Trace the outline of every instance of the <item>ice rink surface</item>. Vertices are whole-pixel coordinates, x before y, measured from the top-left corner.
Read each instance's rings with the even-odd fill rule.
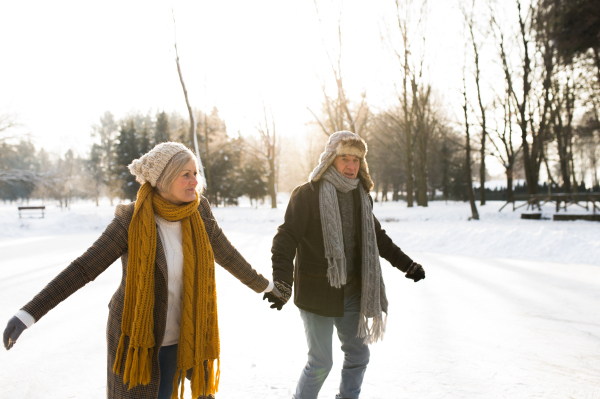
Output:
[[[468,221],[468,204],[439,202],[427,208],[406,209],[404,203],[375,204],[375,214],[394,241],[425,268],[428,278],[415,284],[383,260],[382,265],[390,307],[385,340],[371,346],[371,359],[360,398],[600,398],[600,223],[586,222],[519,221],[519,212],[496,212],[501,205],[495,202],[479,208],[483,220]],[[109,299],[121,280],[120,260],[98,278],[54,309],[24,333],[12,351],[0,351],[0,398],[60,399],[71,398],[105,398],[106,360],[105,330]],[[218,305],[221,340],[221,385],[217,398],[290,398],[306,359],[306,343],[298,310],[291,302],[280,312],[269,309],[267,302],[217,266]],[[82,202],[66,212],[49,206],[46,219],[18,219],[16,207],[0,206],[0,319],[3,323],[94,241],[115,212],[107,203],[98,207]],[[273,235],[283,219],[285,203],[276,210],[246,207],[217,208],[213,212],[227,236],[258,271],[270,278],[270,248]],[[337,349],[333,369],[321,392],[320,398],[334,398],[339,382],[342,353]]]

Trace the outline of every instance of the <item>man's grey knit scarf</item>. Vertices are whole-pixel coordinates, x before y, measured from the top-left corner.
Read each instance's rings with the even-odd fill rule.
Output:
[[[362,250],[362,266],[361,307],[358,337],[365,337],[364,343],[369,344],[383,338],[387,318],[387,310],[388,302],[386,297],[379,259],[372,208],[367,192],[362,187],[359,191],[361,200]],[[347,274],[343,240],[342,225],[336,190],[346,193],[355,189],[359,184],[360,180],[347,178],[337,171],[336,167],[331,166],[322,175],[322,182],[319,195],[319,204],[324,241],[325,253],[328,263],[327,276],[332,287],[339,288],[346,284]],[[371,317],[373,319],[370,328],[368,321]],[[386,313],[385,319],[382,312]]]

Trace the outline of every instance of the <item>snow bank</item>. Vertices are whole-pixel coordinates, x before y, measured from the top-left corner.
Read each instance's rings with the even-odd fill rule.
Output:
[[[406,208],[404,203],[375,204],[375,213],[394,240],[425,267],[428,278],[415,284],[385,262],[381,265],[390,304],[385,340],[372,346],[361,399],[416,398],[486,399],[491,398],[599,398],[600,286],[598,224],[593,222],[563,222],[520,220],[520,210],[497,212],[501,204],[493,202],[479,209],[483,220],[468,222],[469,204],[435,202],[428,208]],[[73,398],[101,399],[106,397],[106,333],[107,305],[122,276],[119,260],[92,282],[59,305],[24,333],[10,353],[0,349],[0,398],[56,399]],[[280,399],[291,398],[307,356],[304,331],[297,307],[290,303],[280,312],[270,309],[261,296],[248,289],[222,268],[216,268],[221,346],[221,384],[217,398]],[[26,218],[19,220],[16,207],[0,206],[0,322],[5,322],[96,239],[115,211],[107,204],[75,203],[69,212],[49,205],[44,219]],[[244,201],[240,207],[218,208],[213,210],[225,233],[256,270],[266,276],[271,276],[270,249],[273,235],[283,219],[285,203],[278,209],[252,208]],[[338,390],[343,355],[334,333],[334,366],[318,397],[333,398]],[[517,258],[545,260],[541,263]]]
[[[546,204],[542,210],[542,216],[547,220],[520,220],[521,213],[527,212],[525,206],[513,212],[511,207],[507,207],[501,212],[497,212],[504,203],[491,200],[486,206],[478,206],[480,221],[469,220],[470,210],[468,203],[434,201],[427,208],[419,207],[407,208],[404,202],[375,203],[374,212],[384,228],[399,246],[409,252],[425,252],[493,258],[502,258],[600,265],[600,223],[583,221],[565,222],[553,222],[551,217],[555,210],[553,204]],[[90,233],[100,233],[113,217],[114,209],[106,200],[97,207],[91,202],[74,203],[70,210],[62,210],[54,205],[47,206],[45,219],[38,219],[36,212],[24,213],[24,218],[19,219],[16,206],[0,206],[0,249],[3,241],[36,237]],[[272,239],[278,225],[282,223],[288,196],[280,195],[279,209],[270,209],[267,204],[254,208],[243,198],[237,207],[214,208],[213,211],[218,221],[228,234],[233,234],[237,240],[245,243],[256,239]],[[572,206],[568,208],[568,213],[592,213],[580,207]]]

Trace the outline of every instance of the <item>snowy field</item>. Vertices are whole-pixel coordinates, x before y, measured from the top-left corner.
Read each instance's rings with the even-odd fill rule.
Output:
[[[469,204],[434,202],[427,208],[406,208],[404,203],[375,204],[374,212],[394,241],[425,268],[428,278],[415,284],[383,260],[382,265],[390,303],[387,333],[384,341],[371,346],[371,363],[367,370],[361,398],[600,398],[600,223],[520,220],[520,211],[498,210],[502,204],[494,201],[479,209],[481,221],[468,221]],[[0,398],[105,398],[106,370],[105,327],[110,297],[120,282],[120,260],[93,282],[61,304],[23,334],[11,352],[0,351]],[[306,359],[306,343],[298,310],[291,302],[280,312],[269,309],[267,303],[217,266],[217,279],[222,355],[220,398],[290,398]],[[113,216],[114,208],[107,204],[75,203],[68,212],[49,204],[45,219],[19,218],[15,205],[0,205],[0,321],[2,325],[56,274],[90,246]],[[279,209],[235,207],[213,209],[216,217],[228,237],[257,270],[270,278],[270,246],[277,226],[282,222],[286,204],[284,198]],[[335,398],[343,355],[337,350],[332,371],[321,392],[320,398]],[[551,217],[553,206],[544,207],[543,216]],[[568,212],[581,213],[586,210],[570,207]]]

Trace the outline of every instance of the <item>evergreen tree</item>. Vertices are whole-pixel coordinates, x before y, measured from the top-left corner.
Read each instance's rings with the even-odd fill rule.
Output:
[[[223,144],[218,151],[210,154],[211,180],[210,188],[211,192],[207,193],[211,196],[215,205],[221,204],[228,205],[237,205],[237,199],[242,195],[240,181],[240,169],[241,139],[237,139],[228,141]]]
[[[140,186],[135,180],[135,176],[131,174],[127,167],[132,161],[140,157],[139,144],[135,123],[133,117],[122,124],[119,130],[119,135],[115,150],[116,156],[116,161],[115,176],[121,183],[121,198],[128,199],[132,201],[135,200],[137,192]]]
[[[102,160],[103,156],[103,147],[95,142],[92,146],[90,153],[90,158],[86,162],[86,167],[90,174],[92,185],[93,194],[96,202],[96,206],[99,206],[99,199],[103,186],[105,183],[105,172],[103,168]]]
[[[150,151],[153,147],[151,144],[150,130],[148,124],[144,122],[139,130],[141,131],[139,135],[139,148],[138,152],[142,155],[145,154]]]
[[[239,190],[242,195],[248,196],[251,202],[253,201],[257,202],[259,199],[263,199],[267,194],[267,185],[263,178],[266,174],[264,166],[257,158],[249,158],[241,170],[239,176]]]
[[[93,125],[92,135],[97,141],[98,146],[94,151],[95,162],[100,162],[95,167],[95,172],[97,178],[101,185],[100,191],[104,190],[106,195],[109,197],[112,205],[113,198],[120,196],[120,184],[117,178],[115,149],[118,132],[118,126],[111,112],[107,111],[100,118],[100,125]]]
[[[10,145],[5,142],[0,144],[0,198],[6,201],[26,200],[30,199],[33,191],[36,185],[36,178],[37,160],[34,146],[30,141],[21,140],[18,144]]]
[[[157,119],[154,137],[154,145],[159,144],[165,142],[170,141],[170,132],[169,119],[167,114],[163,111],[157,114]]]

